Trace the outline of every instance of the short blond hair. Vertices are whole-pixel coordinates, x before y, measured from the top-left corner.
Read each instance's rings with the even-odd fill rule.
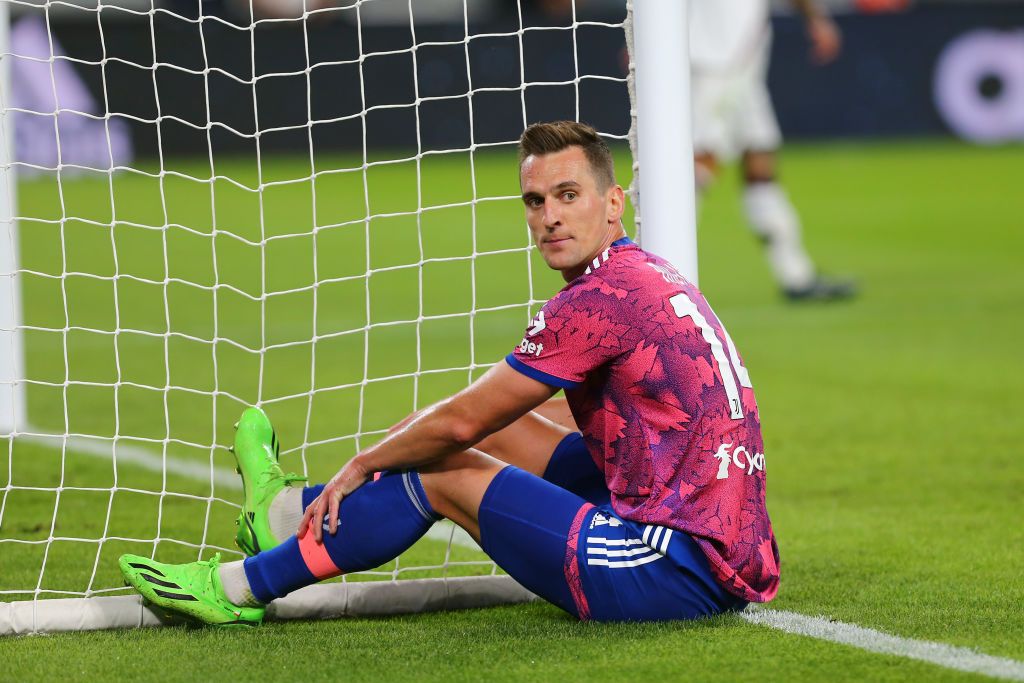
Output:
[[[602,191],[615,184],[614,162],[610,149],[594,128],[586,124],[573,121],[562,120],[553,122],[537,123],[529,126],[520,137],[518,148],[520,166],[527,157],[555,153],[573,146],[581,146]]]

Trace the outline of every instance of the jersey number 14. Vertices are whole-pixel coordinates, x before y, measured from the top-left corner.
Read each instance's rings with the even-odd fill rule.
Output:
[[[735,346],[724,326],[718,325],[728,351],[728,357],[715,329],[698,309],[695,303],[683,292],[668,299],[679,318],[689,317],[700,332],[704,340],[709,344],[723,382],[729,403],[732,419],[743,419],[744,413],[740,393],[736,383],[747,388],[752,388],[748,372],[739,359]]]

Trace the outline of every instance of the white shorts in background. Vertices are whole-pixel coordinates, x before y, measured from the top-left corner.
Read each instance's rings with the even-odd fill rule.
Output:
[[[695,152],[712,154],[721,160],[730,160],[747,150],[762,151],[775,150],[781,145],[782,139],[766,82],[771,40],[770,32],[766,30],[760,44],[750,51],[749,57],[723,69],[706,70],[694,69],[691,80],[693,136]]]

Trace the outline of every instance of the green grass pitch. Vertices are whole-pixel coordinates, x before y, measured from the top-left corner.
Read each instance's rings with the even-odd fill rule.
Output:
[[[205,466],[230,467],[231,425],[246,402],[265,401],[282,439],[286,467],[326,479],[351,454],[408,411],[449,393],[516,344],[530,313],[523,301],[547,299],[560,280],[528,253],[520,206],[512,199],[462,206],[474,197],[510,195],[517,191],[514,160],[498,153],[477,155],[473,184],[467,156],[426,159],[417,185],[415,163],[380,166],[361,172],[324,174],[314,182],[283,182],[311,174],[302,158],[265,158],[262,180],[246,160],[217,164],[217,182],[121,174],[110,185],[102,178],[25,180],[19,192],[21,239],[26,354],[32,431],[118,436],[131,445]],[[728,172],[704,203],[700,236],[701,285],[741,351],[757,392],[766,441],[769,503],[782,554],[782,588],[773,606],[1024,661],[1024,468],[1021,464],[1024,297],[1020,148],[974,148],[949,142],[795,146],[785,151],[782,176],[803,217],[808,245],[825,271],[857,275],[864,296],[843,306],[788,306],[778,298],[757,244],[744,229],[735,178]],[[755,626],[731,616],[685,625],[600,625],[576,623],[551,606],[535,605],[392,618],[272,624],[244,633],[172,628],[1,639],[0,678],[76,677],[184,680],[227,677],[479,680],[964,680],[978,677]],[[126,550],[185,560],[231,547],[237,491],[191,477],[158,474],[124,463],[20,440],[3,449],[1,537],[30,543],[0,542],[0,590],[99,591],[119,586],[114,559]],[[383,574],[437,562],[445,545],[427,539]],[[210,177],[208,163],[169,159],[166,168],[196,178]],[[318,160],[317,171],[359,164],[349,157]],[[469,563],[448,574],[489,571]],[[415,215],[417,206],[453,205]],[[480,558],[459,549],[458,561]]]

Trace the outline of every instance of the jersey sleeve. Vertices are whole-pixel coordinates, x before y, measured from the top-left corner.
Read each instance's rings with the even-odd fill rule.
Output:
[[[567,389],[578,387],[590,372],[617,357],[622,351],[622,339],[628,327],[619,321],[618,303],[614,295],[601,291],[577,292],[564,290],[546,304],[528,326],[521,342],[506,358],[507,363],[519,372],[551,386]]]

